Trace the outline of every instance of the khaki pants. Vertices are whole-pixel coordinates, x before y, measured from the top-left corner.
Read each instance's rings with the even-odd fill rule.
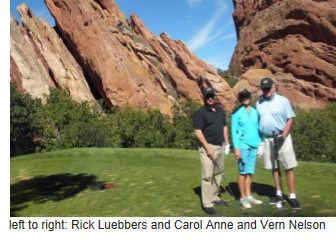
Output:
[[[202,177],[201,185],[201,189],[202,203],[204,208],[214,207],[213,201],[220,201],[219,193],[219,189],[222,176],[220,175],[223,171],[224,159],[223,146],[210,145],[214,152],[214,161],[216,161],[220,170],[214,164],[212,160],[208,157],[206,152],[203,146],[199,147],[199,152],[201,163],[201,179]]]

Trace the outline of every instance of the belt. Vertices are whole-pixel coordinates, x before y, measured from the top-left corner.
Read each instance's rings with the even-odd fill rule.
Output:
[[[275,136],[271,135],[264,135],[265,138],[272,138]],[[281,134],[284,132],[282,130],[281,131],[277,131],[279,132],[274,134],[276,135]]]

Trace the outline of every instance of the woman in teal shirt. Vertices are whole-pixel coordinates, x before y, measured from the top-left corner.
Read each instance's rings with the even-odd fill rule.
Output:
[[[251,96],[251,92],[245,88],[238,93],[239,102],[243,104],[237,108],[232,114],[231,129],[233,144],[235,151],[235,155],[238,162],[239,171],[238,176],[238,184],[241,197],[240,202],[244,208],[252,208],[251,204],[261,204],[262,202],[251,195],[252,174],[254,174],[258,147],[261,142],[259,131],[259,119],[257,110],[250,106]]]

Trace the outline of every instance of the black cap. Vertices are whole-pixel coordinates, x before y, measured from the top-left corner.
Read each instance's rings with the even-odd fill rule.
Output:
[[[203,96],[205,97],[210,94],[215,95],[215,90],[212,88],[207,88],[203,90]]]
[[[270,78],[264,78],[261,80],[260,87],[262,89],[267,88],[271,88],[274,83],[274,81]]]
[[[240,89],[239,94],[251,94],[251,92],[246,88],[245,88],[241,90]]]
[[[243,88],[245,89],[240,90],[238,94],[238,98],[240,102],[243,102],[243,98],[248,97],[250,100],[251,98],[251,93],[247,88]]]

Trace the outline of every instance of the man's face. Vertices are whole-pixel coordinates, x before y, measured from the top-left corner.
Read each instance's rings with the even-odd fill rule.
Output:
[[[215,95],[213,94],[209,94],[205,96],[205,101],[207,104],[208,105],[214,105],[215,101]]]
[[[271,88],[264,88],[262,89],[263,95],[266,99],[271,99],[272,96],[275,91],[275,85],[273,84]]]

